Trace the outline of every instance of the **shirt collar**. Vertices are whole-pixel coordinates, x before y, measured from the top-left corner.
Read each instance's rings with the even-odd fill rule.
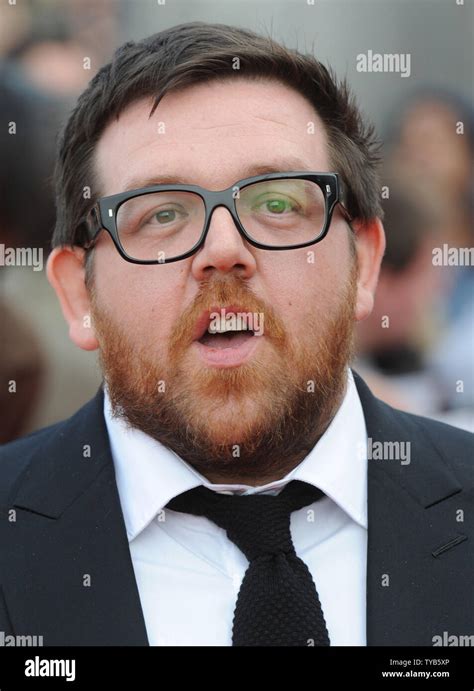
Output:
[[[349,370],[345,396],[335,416],[321,438],[300,464],[282,479],[258,487],[236,484],[212,484],[174,452],[141,431],[131,427],[122,419],[113,416],[107,389],[104,385],[104,415],[110,442],[120,500],[129,541],[133,540],[156,516],[172,498],[197,486],[202,485],[219,492],[257,493],[262,492],[276,493],[291,480],[301,480],[319,488],[361,526],[367,528],[367,435],[363,411],[351,371]]]

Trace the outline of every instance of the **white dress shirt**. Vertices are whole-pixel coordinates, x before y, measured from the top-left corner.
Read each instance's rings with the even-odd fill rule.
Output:
[[[211,484],[175,453],[139,430],[129,427],[122,419],[112,417],[109,398],[105,389],[104,414],[110,441],[120,499],[129,541],[132,560],[150,645],[206,646],[231,646],[232,619],[237,595],[249,560],[228,538],[225,531],[207,518],[163,509],[173,497],[202,484],[213,490],[248,494],[266,492],[276,494],[291,480],[301,480],[319,488],[327,495],[313,504],[292,513],[290,528],[296,552],[306,563],[314,579],[326,621],[331,645],[366,645],[367,454],[367,435],[363,411],[351,371],[348,369],[348,386],[341,406],[325,433],[301,463],[282,479],[262,486]]]

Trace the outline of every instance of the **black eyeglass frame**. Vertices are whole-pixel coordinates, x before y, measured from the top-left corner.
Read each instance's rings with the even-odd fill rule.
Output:
[[[339,205],[342,214],[349,225],[352,219],[345,205],[347,199],[343,183],[338,173],[297,172],[273,173],[255,176],[240,180],[224,190],[212,191],[195,185],[179,184],[159,184],[99,198],[80,226],[85,230],[85,241],[80,245],[87,250],[92,249],[101,231],[106,230],[111,237],[118,252],[123,259],[134,264],[150,265],[171,263],[186,259],[194,254],[203,246],[209,230],[212,214],[215,209],[222,206],[228,210],[241,236],[256,248],[275,251],[298,249],[313,245],[324,239],[328,232],[335,207]],[[193,192],[204,201],[205,215],[201,236],[191,249],[185,253],[169,259],[146,260],[134,258],[127,254],[121,243],[116,221],[118,212],[122,204],[136,197],[157,192],[170,192],[173,191]],[[235,192],[255,183],[281,179],[302,179],[316,183],[323,193],[325,200],[325,217],[323,229],[315,239],[299,244],[280,246],[269,246],[258,242],[247,233],[240,220],[237,212]]]

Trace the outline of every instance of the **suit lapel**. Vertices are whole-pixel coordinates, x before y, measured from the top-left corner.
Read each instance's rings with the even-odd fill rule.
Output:
[[[3,584],[3,594],[11,623],[15,634],[43,635],[43,645],[147,645],[148,641],[123,518],[103,414],[103,393],[100,389],[95,398],[61,426],[48,442],[37,449],[13,501],[16,517],[9,528],[11,567]]]
[[[0,522],[9,567],[2,577],[1,602],[13,633],[20,635],[43,635],[43,645],[149,645],[118,493],[103,412],[103,393],[100,389],[97,396],[66,422],[58,426],[35,451],[10,505],[16,510],[15,520]],[[447,592],[453,582],[453,572],[459,571],[457,599],[469,601],[468,581],[464,576],[466,543],[454,516],[461,503],[461,485],[439,455],[417,419],[394,410],[374,398],[362,380],[354,373],[372,447],[377,443],[410,441],[410,463],[404,465],[398,460],[371,459],[368,464],[367,641],[367,645],[433,645],[433,636],[450,630],[462,635],[463,619],[455,617]]]
[[[459,526],[455,520],[456,507],[460,505],[458,494],[462,488],[452,472],[441,458],[426,433],[424,425],[417,424],[417,418],[394,410],[374,397],[361,379],[354,373],[356,383],[363,407],[372,457],[368,461],[368,542],[367,565],[367,645],[433,645],[433,637],[445,629],[453,608],[447,606],[447,589],[452,582],[452,572],[459,558],[465,556]],[[390,461],[391,442],[409,442],[409,457]],[[433,554],[439,548],[457,539],[460,541],[439,558]],[[384,458],[378,457],[381,448]]]

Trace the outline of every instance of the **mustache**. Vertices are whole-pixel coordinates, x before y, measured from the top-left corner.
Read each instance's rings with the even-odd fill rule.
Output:
[[[194,331],[196,323],[204,311],[211,310],[217,306],[224,307],[231,305],[239,305],[239,311],[264,315],[265,327],[264,335],[278,347],[284,347],[287,342],[288,338],[284,323],[271,306],[260,299],[248,285],[247,280],[234,275],[220,278],[212,278],[201,282],[198,292],[192,303],[183,312],[173,328],[170,337],[170,351],[175,354],[190,346],[194,339]]]

